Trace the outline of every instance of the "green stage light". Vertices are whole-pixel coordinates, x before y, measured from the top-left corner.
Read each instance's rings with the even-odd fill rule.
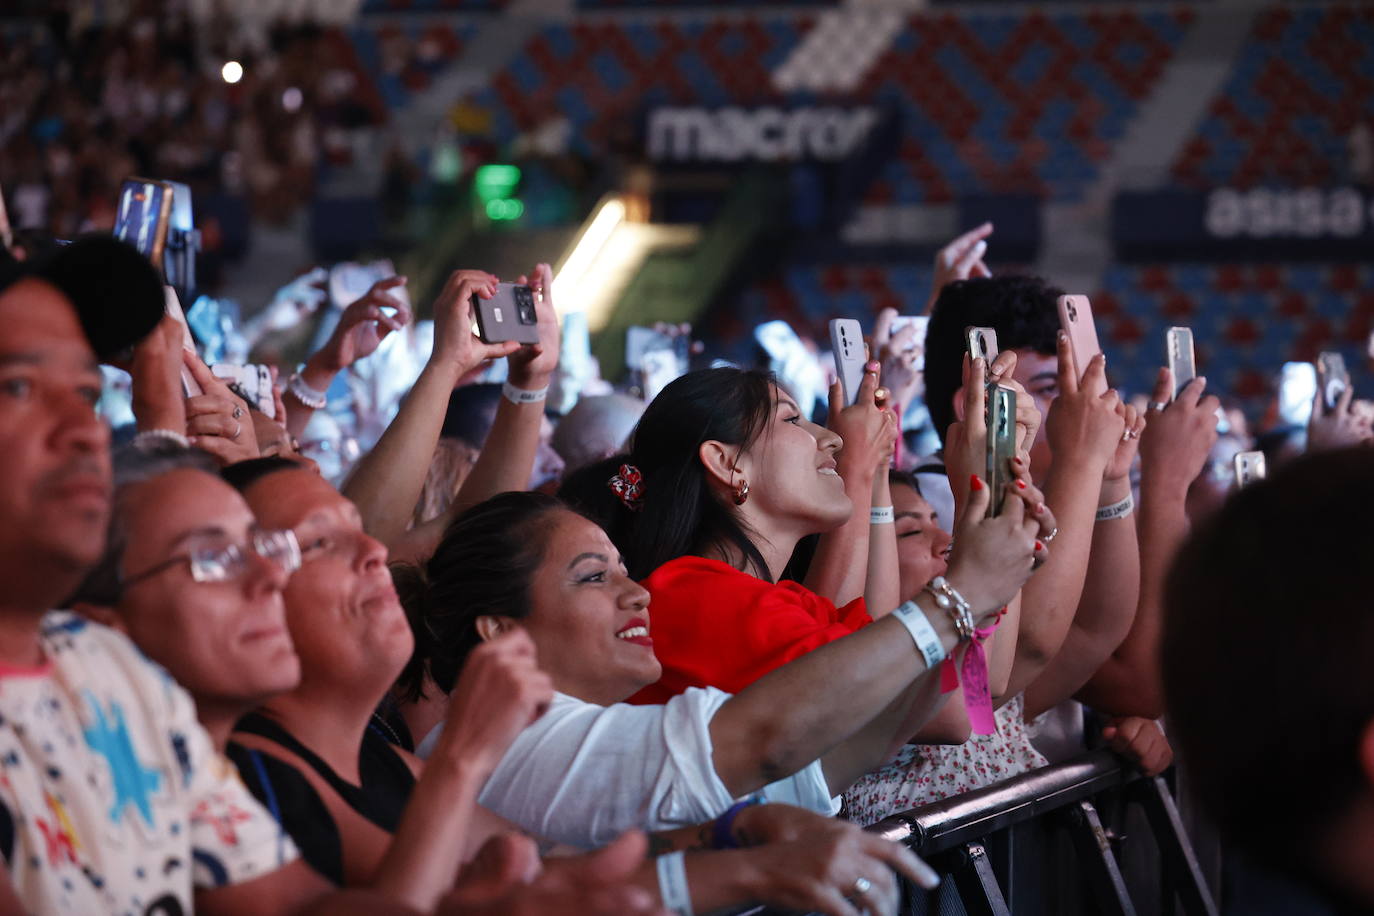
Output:
[[[485,202],[509,199],[522,178],[521,170],[518,166],[507,164],[488,164],[478,167],[474,176],[474,189],[479,199]]]

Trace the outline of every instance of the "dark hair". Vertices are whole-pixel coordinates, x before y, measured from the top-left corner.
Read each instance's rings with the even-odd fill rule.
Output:
[[[529,585],[543,558],[549,528],[541,523],[551,511],[570,511],[559,499],[536,492],[509,492],[498,495],[463,512],[450,524],[435,552],[423,568],[392,568],[393,579],[415,634],[415,650],[395,689],[400,699],[414,701],[422,698],[426,673],[445,694],[452,690],[467,656],[481,641],[475,625],[479,617],[495,614],[521,620],[530,613]]]
[[[733,547],[743,553],[745,570],[771,582],[768,566],[733,509],[714,494],[698,451],[703,442],[714,440],[748,449],[766,430],[775,405],[772,375],[756,370],[716,368],[690,372],[669,383],[648,406],[632,434],[628,463],[638,468],[644,476],[644,494],[639,511],[619,510],[629,515],[628,524],[607,524],[607,532],[624,557],[631,577],[640,580],[665,563],[686,555],[701,555],[715,548]]]
[[[268,456],[248,459],[225,466],[220,472],[222,478],[241,493],[245,492],[252,484],[269,475],[280,471],[291,470],[303,470],[304,466],[296,460],[278,456]]]
[[[175,470],[192,469],[215,475],[220,471],[212,455],[199,449],[187,448],[168,440],[154,440],[127,444],[115,450],[112,455],[114,497],[110,516],[105,550],[95,567],[91,569],[77,590],[62,606],[69,606],[78,602],[110,607],[118,603],[122,589],[121,581],[123,556],[128,544],[127,513],[126,500],[129,488]]]
[[[918,496],[924,497],[917,477],[915,473],[899,470],[894,468],[889,470],[888,476],[889,486],[905,486],[915,491]]]
[[[1233,496],[1215,516],[1197,528],[1178,553],[1166,585],[1162,664],[1170,734],[1197,785],[1195,795],[1230,842],[1275,866],[1314,875],[1324,829],[1369,785],[1359,763],[1359,741],[1374,715],[1374,680],[1367,672],[1374,649],[1374,614],[1368,602],[1374,587],[1374,532],[1362,510],[1374,503],[1374,450],[1354,448],[1305,456]],[[1300,803],[1282,806],[1282,829],[1275,829],[1274,786],[1303,786]],[[1283,563],[1271,559],[1281,547]]]
[[[623,545],[628,539],[634,517],[608,483],[619,472],[621,467],[632,460],[628,453],[621,453],[584,466],[566,475],[560,484],[557,495],[567,506],[599,524],[618,548],[624,553]]]
[[[502,387],[497,384],[484,383],[467,385],[454,389],[450,395],[441,430],[441,437],[460,439],[478,450],[484,445],[492,427],[501,396]]]
[[[999,350],[1028,348],[1044,355],[1055,355],[1059,325],[1056,302],[1062,292],[1036,277],[1008,275],[959,281],[947,285],[942,289],[932,312],[926,335],[924,380],[926,389],[926,403],[934,428],[942,443],[949,426],[955,419],[952,397],[962,384],[962,359],[965,351],[964,330],[968,326],[990,327],[997,332]]]

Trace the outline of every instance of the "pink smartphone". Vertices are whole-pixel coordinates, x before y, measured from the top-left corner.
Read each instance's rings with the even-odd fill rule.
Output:
[[[1092,357],[1102,352],[1092,314],[1091,305],[1087,295],[1064,295],[1059,297],[1057,304],[1061,326],[1068,336],[1075,363],[1076,372],[1080,379]]]

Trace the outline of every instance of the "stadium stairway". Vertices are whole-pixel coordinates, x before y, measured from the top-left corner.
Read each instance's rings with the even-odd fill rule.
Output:
[[[1081,201],[1047,201],[1043,209],[1044,246],[1036,270],[1071,289],[1096,289],[1112,261],[1109,220],[1112,196],[1121,189],[1155,189],[1171,183],[1169,169],[1207,111],[1210,102],[1223,85],[1248,34],[1258,7],[1250,0],[1225,0],[1193,6],[1194,20],[1162,74]]]

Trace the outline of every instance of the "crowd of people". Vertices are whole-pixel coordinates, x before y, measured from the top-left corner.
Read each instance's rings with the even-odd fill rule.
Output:
[[[1361,665],[1374,633],[1359,610],[1369,538],[1357,508],[1371,481],[1370,412],[1348,392],[1332,407],[1316,396],[1303,457],[1275,451],[1271,478],[1232,496],[1214,467],[1226,413],[1200,376],[1177,390],[1167,367],[1141,404],[1111,388],[1107,353],[1079,364],[1055,308],[1060,291],[1039,278],[996,274],[982,261],[984,226],[941,251],[923,346],[879,314],[852,404],[837,381],[815,417],[770,372],[744,365],[689,368],[646,403],[568,366],[548,264],[517,280],[533,291],[538,343],[485,343],[473,330],[475,304],[497,294],[498,277],[477,269],[452,274],[420,335],[400,278],[386,278],[334,313],[310,359],[253,393],[189,349],[156,270],[134,249],[104,235],[4,254],[0,280],[0,561],[7,584],[0,625],[0,904],[4,912],[359,912],[687,914],[754,902],[839,915],[896,912],[904,885],[934,888],[939,876],[904,847],[862,829],[897,813],[974,790],[1103,744],[1151,776],[1169,768],[1177,740],[1206,810],[1233,843],[1340,896],[1374,905],[1368,865],[1374,795],[1374,701]],[[340,378],[378,379],[397,347],[419,358],[371,411],[378,433],[322,472],[300,441],[339,411]],[[987,398],[998,388],[1015,391],[1014,448],[1004,468],[988,468]],[[941,446],[928,456],[905,447],[910,404],[921,403]],[[1266,831],[1274,782],[1304,791],[1287,829]],[[127,374],[129,418],[113,420],[101,392],[112,366]],[[968,354],[966,327],[995,329],[1001,350],[990,360]]]

